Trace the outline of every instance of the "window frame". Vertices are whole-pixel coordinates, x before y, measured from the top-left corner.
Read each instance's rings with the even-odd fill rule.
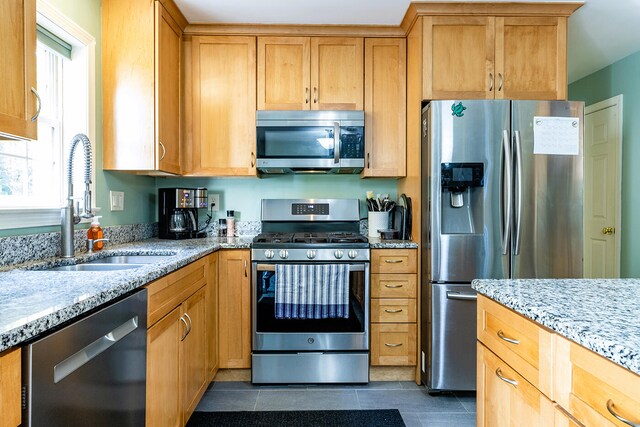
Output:
[[[86,78],[87,114],[86,133],[92,143],[92,182],[91,186],[92,198],[92,209],[98,210],[96,206],[96,110],[96,57],[95,53],[96,39],[54,7],[45,1],[37,0],[36,11],[36,20],[38,24],[67,41],[73,46],[72,59],[76,61],[82,61],[86,66],[87,74]],[[0,208],[0,230],[22,228],[60,225],[61,206],[48,208]],[[80,153],[76,153],[74,164],[82,160]],[[62,167],[66,176],[66,159],[63,159]],[[62,191],[66,194],[65,182],[62,182]],[[63,135],[64,141],[72,136]]]

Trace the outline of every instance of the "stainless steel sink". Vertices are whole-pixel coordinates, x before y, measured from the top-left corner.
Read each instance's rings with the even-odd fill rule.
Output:
[[[138,268],[142,267],[142,264],[111,264],[105,263],[101,264],[91,263],[85,263],[81,264],[54,267],[42,270],[45,271],[112,271],[132,269]]]
[[[169,259],[174,256],[168,255],[114,255],[90,261],[84,264],[150,264],[164,261]]]

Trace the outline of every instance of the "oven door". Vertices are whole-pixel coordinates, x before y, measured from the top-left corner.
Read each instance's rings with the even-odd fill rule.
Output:
[[[252,262],[252,348],[253,352],[268,351],[336,351],[369,350],[369,263],[357,263],[349,264],[349,318],[323,319],[278,319],[275,315],[275,263]]]

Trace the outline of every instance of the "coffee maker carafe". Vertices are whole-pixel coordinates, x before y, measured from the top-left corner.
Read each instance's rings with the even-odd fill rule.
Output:
[[[206,207],[207,203],[207,190],[200,188],[161,188],[159,191],[158,201],[159,211],[159,238],[164,239],[186,239],[191,238],[206,237],[206,232],[198,230],[198,214],[197,209]]]

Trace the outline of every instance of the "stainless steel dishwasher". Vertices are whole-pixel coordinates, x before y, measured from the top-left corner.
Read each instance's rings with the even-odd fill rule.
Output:
[[[23,422],[28,426],[143,426],[145,421],[147,292],[145,288],[109,306],[91,314],[59,330],[23,347]]]

